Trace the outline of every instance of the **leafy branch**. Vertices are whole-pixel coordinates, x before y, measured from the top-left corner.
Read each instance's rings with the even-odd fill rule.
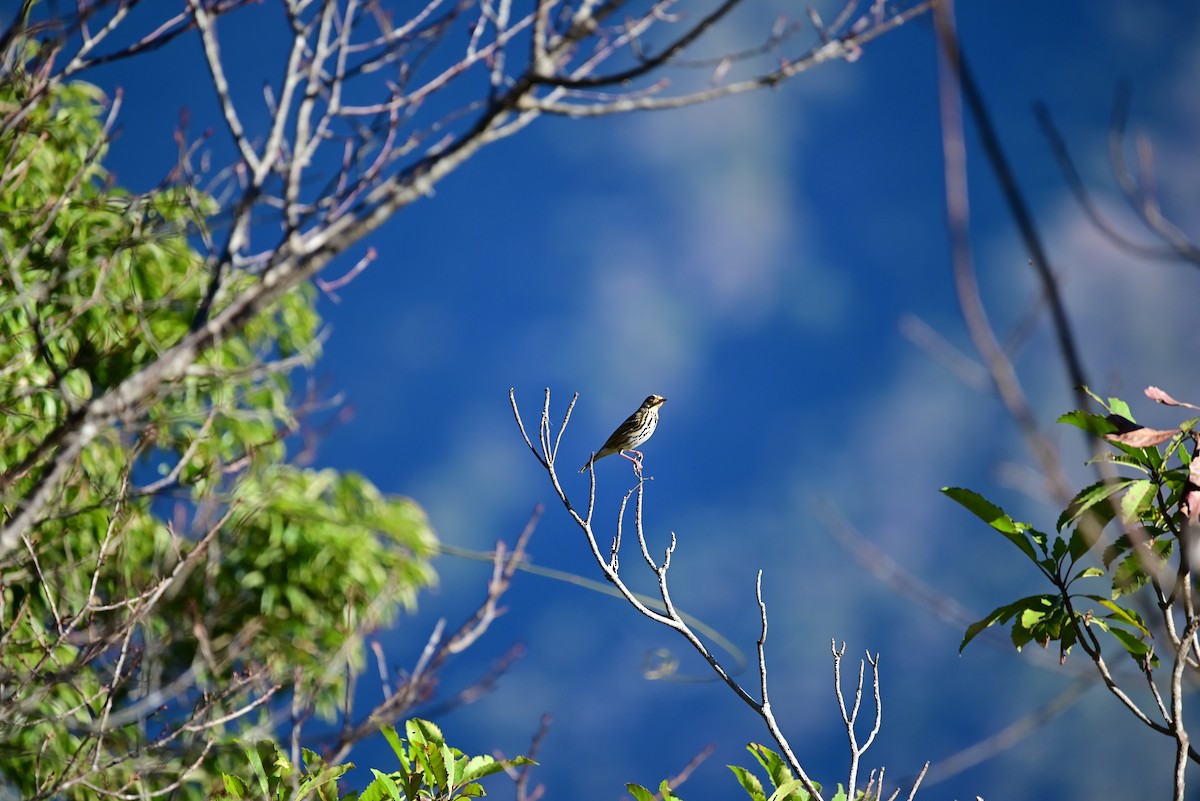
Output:
[[[1054,591],[1022,598],[999,606],[967,629],[960,650],[991,625],[1008,625],[1017,651],[1032,641],[1044,647],[1056,642],[1063,662],[1075,645],[1081,646],[1110,692],[1144,725],[1176,742],[1175,797],[1183,798],[1185,763],[1200,762],[1200,754],[1191,744],[1184,724],[1185,678],[1194,679],[1200,667],[1200,619],[1196,607],[1193,558],[1200,508],[1200,416],[1187,417],[1175,429],[1155,429],[1137,424],[1127,403],[1117,398],[1104,399],[1089,393],[1106,414],[1075,410],[1060,417],[1058,422],[1078,427],[1107,449],[1094,459],[1110,466],[1119,474],[1080,489],[1058,517],[1053,535],[1018,521],[976,493],[962,488],[943,488],[943,492],[999,532],[1032,563]],[[1107,634],[1134,663],[1150,691],[1153,707],[1138,702],[1113,674],[1100,634]],[[1148,387],[1145,396],[1163,405],[1200,411],[1200,407],[1176,400],[1157,387]],[[1134,605],[1148,593],[1157,616],[1146,620]],[[1104,531],[1114,522],[1120,525],[1117,535],[1104,538]],[[1164,671],[1162,657],[1170,660]]]

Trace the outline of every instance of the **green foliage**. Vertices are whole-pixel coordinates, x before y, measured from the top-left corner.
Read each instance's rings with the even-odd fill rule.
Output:
[[[768,795],[762,782],[755,773],[748,769],[734,765],[728,766],[743,789],[750,797],[751,801],[808,801],[811,797],[791,771],[780,755],[762,744],[752,743],[746,747],[766,773],[772,792]],[[820,791],[820,784],[813,783],[815,787]]]
[[[405,738],[401,739],[394,728],[386,727],[383,733],[401,764],[401,768],[387,775],[373,769],[376,778],[358,797],[358,801],[401,801],[405,799],[423,799],[429,801],[454,801],[486,795],[479,780],[515,767],[537,764],[522,755],[510,760],[497,760],[487,755],[469,756],[447,744],[440,729],[428,720],[411,719],[405,722]]]
[[[626,787],[635,800],[633,801],[655,801],[655,794],[648,789],[640,785],[633,783],[627,783]],[[663,780],[659,786],[658,795],[662,801],[683,801],[671,789],[667,780]]]
[[[1196,520],[1200,509],[1200,461],[1195,458],[1198,440],[1197,417],[1186,420],[1176,429],[1159,430],[1137,425],[1127,403],[1115,398],[1103,399],[1092,395],[1108,414],[1073,411],[1062,416],[1059,422],[1075,426],[1107,444],[1110,450],[1097,459],[1134,474],[1105,479],[1081,489],[1059,516],[1052,536],[1014,519],[972,490],[945,487],[942,491],[1012,542],[1052,585],[1054,591],[1005,603],[968,628],[960,649],[993,624],[1011,625],[1011,639],[1018,650],[1028,643],[1059,644],[1061,659],[1081,640],[1091,654],[1102,647],[1092,630],[1108,632],[1139,667],[1158,667],[1150,629],[1131,603],[1133,595],[1149,585],[1156,595],[1156,604],[1166,611],[1178,597],[1171,585],[1180,569],[1173,561],[1181,552],[1180,544],[1188,523]],[[1121,528],[1100,550],[1098,566],[1092,554],[1114,520]],[[1153,387],[1146,395],[1167,405],[1186,407]],[[1104,593],[1078,591],[1085,581],[1089,587],[1105,582]]]
[[[372,769],[375,778],[362,792],[339,795],[337,781],[355,767],[352,763],[330,767],[315,752],[303,749],[303,765],[293,765],[279,745],[269,740],[245,747],[245,762],[241,766],[246,779],[227,773],[222,776],[224,792],[214,797],[222,801],[302,801],[307,798],[329,801],[454,801],[485,796],[480,780],[511,768],[537,764],[522,755],[510,760],[496,760],[489,756],[468,756],[446,743],[440,729],[427,720],[411,719],[405,723],[406,738],[401,740],[393,726],[383,730],[401,764],[401,769],[388,774]]]
[[[0,667],[6,703],[0,709],[0,772],[24,797],[91,798],[88,783],[127,795],[147,794],[188,776],[172,798],[208,798],[221,767],[236,759],[239,731],[264,722],[270,705],[252,706],[291,691],[319,715],[332,716],[361,655],[361,632],[389,622],[435,579],[429,561],[437,543],[421,509],[412,500],[385,496],[360,475],[288,465],[288,438],[300,429],[289,371],[317,358],[319,322],[311,286],[286,293],[273,308],[206,352],[182,377],[163,383],[144,405],[95,437],[75,462],[21,549],[0,563]],[[188,333],[212,278],[194,244],[216,204],[186,185],[135,198],[113,186],[104,169],[103,97],[86,83],[61,86],[32,98],[19,73],[0,79],[0,113],[23,110],[0,135],[0,248],[5,264],[0,287],[0,500],[12,511],[35,489],[61,430],[89,399],[102,396],[151,365]],[[258,277],[232,274],[224,279],[218,307]],[[310,776],[314,788],[337,777],[323,768]]]
[[[751,770],[737,765],[727,765],[752,801],[807,801],[811,797],[780,755],[762,744],[752,743],[746,747],[765,772],[771,788],[769,796],[760,778]],[[655,793],[640,785],[630,783],[625,786],[636,801],[654,801]],[[663,801],[681,801],[671,789],[668,782],[664,779],[659,786],[658,794]],[[819,791],[821,785],[813,783]]]
[[[309,749],[302,749],[303,765],[293,765],[281,747],[273,741],[266,740],[245,746],[245,769],[249,775],[248,780],[226,773],[222,774],[223,792],[213,797],[225,801],[253,799],[257,801],[300,801],[311,798],[323,801],[335,801],[339,799],[337,780],[354,767],[353,762],[335,766],[328,766],[321,757]]]

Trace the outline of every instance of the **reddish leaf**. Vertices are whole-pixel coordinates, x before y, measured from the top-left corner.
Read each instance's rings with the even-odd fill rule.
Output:
[[[1164,391],[1159,388],[1151,385],[1144,390],[1144,394],[1150,399],[1162,404],[1170,406],[1180,406],[1200,410],[1200,407],[1178,401]]]
[[[1142,427],[1137,427],[1131,430],[1118,434],[1109,434],[1105,436],[1107,440],[1138,448],[1143,448],[1155,446],[1170,439],[1178,433],[1177,429],[1167,430],[1161,430]]]
[[[1188,481],[1180,503],[1180,509],[1190,521],[1195,522],[1200,516],[1200,457],[1193,457],[1190,465]]]
[[[1144,390],[1144,394],[1150,399],[1162,404],[1174,406],[1179,403],[1167,393],[1156,386],[1149,386]]]
[[[1193,484],[1189,484],[1189,489],[1184,493],[1180,503],[1180,509],[1191,522],[1195,522],[1200,516],[1200,488]]]

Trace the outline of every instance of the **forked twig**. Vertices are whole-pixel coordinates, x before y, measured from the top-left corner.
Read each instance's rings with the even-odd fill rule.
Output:
[[[534,446],[520,415],[514,389],[510,389],[509,396],[514,418],[525,442],[546,471],[553,487],[566,512],[585,535],[597,566],[619,594],[643,616],[677,631],[705,660],[717,676],[762,719],[794,775],[814,800],[819,801],[822,796],[799,762],[777,722],[769,698],[765,647],[768,629],[767,609],[762,594],[762,570],[758,572],[755,584],[755,596],[759,607],[761,628],[757,644],[757,656],[760,700],[753,697],[727,672],[705,644],[694,632],[674,605],[667,585],[667,574],[677,541],[673,532],[661,562],[656,561],[650,551],[643,523],[643,506],[647,477],[635,470],[636,484],[621,501],[616,534],[607,555],[601,551],[593,528],[592,517],[595,502],[596,486],[594,463],[591,470],[587,518],[577,512],[562,486],[554,466],[554,455],[549,448],[550,390],[545,391],[539,439],[543,444],[541,453]],[[627,505],[632,496],[634,500],[633,523],[643,559],[656,578],[664,611],[660,613],[650,608],[627,587],[620,575],[618,557]],[[556,448],[562,437],[561,429],[554,439]],[[562,423],[565,429],[570,408]],[[578,397],[577,393],[572,400],[571,409]]]

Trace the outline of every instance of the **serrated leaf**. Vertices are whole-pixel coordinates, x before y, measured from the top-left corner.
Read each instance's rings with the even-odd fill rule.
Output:
[[[1102,437],[1117,430],[1115,425],[1103,416],[1079,410],[1075,410],[1062,415],[1056,420],[1059,423],[1072,425],[1096,437]]]
[[[1000,508],[973,491],[963,488],[943,487],[941,491],[995,529],[1000,532],[1032,560],[1037,561],[1037,555],[1030,537],[1040,535],[1039,543],[1044,549],[1045,536],[1025,524],[1015,521]]]
[[[1056,522],[1056,530],[1060,532],[1068,525],[1078,519],[1084,513],[1134,483],[1133,479],[1109,482],[1105,481],[1097,482],[1081,490],[1069,503]],[[1111,520],[1112,514],[1111,507],[1106,504],[1106,508],[1102,507],[1098,512],[1104,524]]]
[[[460,781],[472,781],[504,770],[505,764],[488,755],[472,756],[463,765],[460,772]]]
[[[405,797],[391,776],[383,773],[376,769],[372,768],[372,772],[375,777],[374,781],[370,784],[363,794],[364,798],[368,792],[381,793],[380,797],[389,801],[405,801]]]
[[[736,779],[749,796],[752,801],[766,801],[766,795],[761,782],[755,774],[748,770],[742,767],[734,765],[728,765],[729,769],[734,773]]]
[[[1069,543],[1068,550],[1072,562],[1076,562],[1088,552],[1095,543],[1095,538],[1085,537],[1078,527],[1072,533]]]
[[[1005,623],[1029,609],[1043,609],[1049,606],[1047,599],[1052,596],[1040,595],[1023,598],[1011,603],[996,608],[981,620],[969,626],[959,649],[961,654],[969,642],[975,638],[981,632],[998,623]]]
[[[405,721],[405,726],[407,738],[410,743],[421,743],[425,742],[438,743],[444,742],[444,737],[439,727],[430,721],[418,718],[413,718]]]
[[[1146,452],[1157,454],[1157,450],[1146,451],[1139,449],[1131,449],[1126,446],[1117,443],[1117,447],[1123,450],[1118,453],[1107,453],[1101,459],[1090,460],[1089,464],[1100,462],[1125,466],[1138,470],[1144,473],[1149,473],[1153,467],[1154,460],[1148,460],[1145,456]]]
[[[1026,628],[1032,629],[1047,617],[1048,611],[1046,608],[1025,608],[1020,614],[1018,619],[1021,625]]]
[[[1026,627],[1021,626],[1017,623],[1014,623],[1010,630],[1010,639],[1018,653],[1034,639],[1033,631]]]
[[[410,763],[406,749],[394,726],[389,725],[382,727],[381,731],[385,739],[397,757],[406,768],[410,767]]]
[[[633,797],[635,801],[654,801],[655,797],[648,789],[640,785],[633,783],[626,783],[626,789]]]
[[[765,765],[773,787],[777,788],[783,784],[794,779],[792,772],[786,764],[780,754],[759,743],[757,747],[766,759]]]
[[[1129,550],[1131,544],[1127,535],[1121,535],[1112,543],[1104,548],[1101,556],[1102,562],[1106,569],[1111,569],[1112,563],[1122,554]]]
[[[1056,564],[1068,554],[1068,543],[1066,539],[1060,538],[1056,538],[1053,543],[1050,553],[1051,558],[1048,562],[1044,561],[1042,564],[1052,571]]]
[[[444,777],[438,776],[438,760],[431,759],[430,750],[432,746],[428,743],[414,743],[410,739],[409,744],[409,752],[414,761],[414,773],[420,772],[422,783],[438,786],[444,785]]]
[[[1120,597],[1137,591],[1148,582],[1149,577],[1142,565],[1138,553],[1130,553],[1121,560],[1113,574],[1113,581],[1112,596],[1114,600]]]
[[[1102,596],[1088,594],[1084,596],[1111,611],[1107,618],[1114,622],[1129,626],[1136,629],[1148,638],[1153,636],[1146,626],[1140,615],[1136,610],[1123,607],[1111,600]]]
[[[1131,410],[1127,403],[1120,398],[1110,397],[1106,407],[1112,414],[1118,415],[1131,421],[1134,420]]]
[[[235,799],[240,799],[245,797],[246,787],[245,783],[239,778],[222,772],[221,776],[226,794]]]
[[[1150,653],[1150,646],[1132,633],[1124,629],[1112,626],[1109,630],[1111,635],[1120,642],[1125,649],[1135,661],[1141,664],[1145,656]]]
[[[1154,496],[1156,487],[1149,479],[1139,479],[1129,483],[1125,494],[1122,498],[1120,506],[1122,518],[1128,522],[1138,519],[1142,510],[1149,505]]]
[[[440,754],[440,763],[439,778],[443,781],[439,782],[448,789],[453,788],[457,783],[456,758],[453,749],[443,742],[439,750]]]
[[[785,782],[778,786],[767,801],[808,801],[811,797],[807,791],[805,790],[801,781],[797,779],[793,779]]]

